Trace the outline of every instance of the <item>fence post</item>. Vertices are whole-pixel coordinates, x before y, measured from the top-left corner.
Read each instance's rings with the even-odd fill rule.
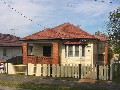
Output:
[[[27,75],[28,77],[28,62],[26,66]]]
[[[97,80],[99,80],[99,65],[96,65],[97,69]]]
[[[81,79],[81,64],[79,64],[79,79]]]
[[[50,64],[50,77],[52,77],[52,64]]]

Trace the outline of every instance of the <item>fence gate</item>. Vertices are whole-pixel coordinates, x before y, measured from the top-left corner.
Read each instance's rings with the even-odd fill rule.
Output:
[[[93,79],[106,80],[112,80],[112,66],[108,65],[92,65],[94,66],[90,65],[81,65],[81,78],[84,79]]]
[[[95,64],[94,66],[90,65],[81,65],[81,78],[84,79],[97,79],[97,76]]]

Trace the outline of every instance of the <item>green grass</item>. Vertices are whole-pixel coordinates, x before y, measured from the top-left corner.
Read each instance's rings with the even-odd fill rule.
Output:
[[[90,88],[80,87],[76,87],[70,86],[60,85],[46,84],[37,84],[29,82],[27,83],[20,83],[17,81],[13,81],[1,80],[0,82],[0,86],[6,86],[20,88],[28,89],[35,90],[107,90],[105,89],[92,88],[88,87]]]
[[[37,81],[38,80],[42,79],[42,80],[46,79],[51,80],[49,79],[58,80],[64,80],[68,81],[69,84],[69,80],[71,82],[76,82],[80,79],[70,78],[57,78],[43,77],[27,76],[27,77],[23,75],[13,75],[1,74],[0,77],[1,77],[0,82],[0,86],[6,86],[20,88],[34,90],[108,90],[106,89],[97,88],[89,87],[83,87],[81,86],[77,87],[68,85],[70,84],[65,85],[61,83],[62,84],[57,85],[53,84],[45,84],[47,83],[42,84],[38,84]],[[13,80],[14,78],[14,82]]]
[[[42,84],[28,83],[23,83],[23,84],[18,82],[10,81],[11,82],[7,81],[0,81],[0,85],[2,86],[6,86],[20,88],[26,89],[37,90],[97,90],[95,89],[100,90],[104,90],[102,89],[92,88],[88,87],[90,88],[80,87],[74,87],[62,85],[54,85],[50,84],[52,85],[46,84]]]

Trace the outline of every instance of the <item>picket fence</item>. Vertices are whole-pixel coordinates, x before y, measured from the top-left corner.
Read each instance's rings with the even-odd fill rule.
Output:
[[[80,78],[94,79],[105,80],[112,80],[112,76],[113,72],[112,73],[113,68],[112,70],[112,64],[111,66],[109,65],[89,65],[73,64],[60,64],[62,65],[56,64],[35,64],[37,65],[29,63],[26,65],[14,65],[10,64],[6,65],[9,66],[6,68],[8,68],[7,72],[8,70],[8,74],[18,74],[33,75],[37,76],[50,77],[65,77]]]
[[[28,75],[42,76],[47,77],[45,76],[56,77],[70,77],[79,78],[79,65],[73,65],[67,64],[63,65],[55,64],[49,65],[51,64],[38,64],[36,65],[32,64],[28,64]]]
[[[81,66],[81,78],[85,78],[83,79],[87,78],[92,79],[107,80],[112,80],[112,73],[113,75],[112,68],[113,70],[112,65],[92,65],[94,66],[90,65],[86,65],[88,66],[82,65]]]

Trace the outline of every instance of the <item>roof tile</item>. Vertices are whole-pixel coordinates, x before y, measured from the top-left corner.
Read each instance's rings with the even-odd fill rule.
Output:
[[[88,33],[84,31],[76,26],[75,27],[72,23],[71,25],[68,21],[68,23],[65,23],[61,25],[57,26],[53,28],[49,28],[38,32],[31,35],[25,37],[20,40],[38,39],[70,39],[85,38],[95,38],[95,36]]]

